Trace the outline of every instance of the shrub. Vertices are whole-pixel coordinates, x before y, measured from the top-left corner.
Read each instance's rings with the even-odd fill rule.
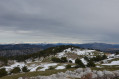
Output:
[[[23,72],[29,72],[30,70],[26,67],[28,66],[24,66],[22,69]]]
[[[15,68],[11,70],[11,73],[18,73],[22,70],[18,67],[13,67]]]
[[[69,63],[67,66],[66,64],[66,69],[72,68],[71,67],[71,65]]]
[[[53,57],[51,60],[54,62],[59,62],[64,63],[68,61],[66,57],[62,57],[61,59],[59,58]]]
[[[69,63],[72,63],[71,59],[70,61],[69,59]]]
[[[85,67],[85,66],[80,59],[77,58],[75,61],[75,62],[77,65],[77,67]]]
[[[51,59],[53,62],[60,62],[62,61],[58,58],[54,57]]]
[[[90,60],[87,64],[88,67],[95,67],[96,66],[94,62]]]
[[[5,68],[1,68],[3,69],[0,69],[0,77],[6,76],[7,74],[7,72]]]
[[[61,59],[61,63],[62,62],[64,63],[68,61],[66,57],[62,57]]]
[[[50,65],[49,70],[53,70],[54,68],[55,67],[51,66]]]

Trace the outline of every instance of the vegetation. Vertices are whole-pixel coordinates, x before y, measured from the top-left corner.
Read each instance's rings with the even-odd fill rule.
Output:
[[[42,76],[46,76],[58,73],[59,72],[64,72],[68,70],[66,69],[62,69],[64,70],[53,70],[39,71],[33,72],[19,73],[14,75],[6,76],[5,76],[1,78],[0,79],[18,79],[20,77],[30,77],[42,75]],[[76,69],[72,68],[70,69],[68,69],[72,71]]]
[[[20,73],[21,71],[22,70],[18,67],[13,67],[15,68],[11,70],[11,73]]]
[[[51,55],[55,55],[59,52],[61,52],[65,49],[73,47],[78,48],[80,48],[75,46],[69,45],[63,45],[61,46],[51,47],[47,49],[40,51],[39,52],[27,55],[15,56],[10,57],[7,59],[11,59],[14,60],[14,59],[19,61],[23,61],[27,59],[32,58],[34,59],[35,58],[45,57]]]
[[[71,59],[70,61],[69,59],[69,63],[72,63]]]
[[[1,68],[3,69],[0,69],[0,77],[6,76],[7,74],[7,72],[5,68]]]
[[[54,68],[55,67],[51,66],[50,65],[49,70],[53,70]]]
[[[97,56],[90,59],[92,61],[98,62],[99,61],[106,59],[108,57],[106,55],[100,56],[102,55],[97,55]]]
[[[0,61],[4,62],[4,65],[7,65],[8,60],[17,60],[18,62],[25,61],[25,60],[30,58],[34,59],[35,58],[46,57],[51,55],[55,55],[59,52],[61,52],[65,49],[73,47],[78,48],[80,48],[75,46],[69,45],[63,45],[61,46],[51,47],[41,51],[35,53],[31,53],[27,55],[11,56],[5,57],[0,57]]]
[[[77,58],[75,61],[76,65],[76,67],[83,67],[84,69],[85,66],[81,60]]]
[[[53,62],[62,63],[68,62],[67,58],[66,57],[56,58],[58,57],[54,57],[51,59]]]
[[[116,55],[119,55],[119,52],[116,52]]]
[[[90,60],[87,64],[87,67],[95,67],[96,66],[94,62]]]
[[[24,66],[22,69],[22,72],[29,72],[30,70],[26,67],[28,66]]]
[[[66,64],[66,69],[72,68],[71,67],[71,65],[69,63],[67,66]]]

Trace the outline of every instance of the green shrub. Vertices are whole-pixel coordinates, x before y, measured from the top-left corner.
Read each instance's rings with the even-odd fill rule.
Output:
[[[49,70],[53,70],[54,68],[55,67],[51,66],[50,65]]]
[[[11,73],[20,73],[21,69],[18,67],[13,67],[15,68],[11,70]]]
[[[64,63],[68,61],[66,57],[62,57],[61,60],[62,63]]]
[[[28,66],[24,66],[22,69],[23,72],[29,72],[30,70],[26,67]]]
[[[85,67],[85,66],[81,60],[77,58],[75,61],[75,62],[78,68],[79,67]]]
[[[1,68],[3,69],[0,69],[0,77],[6,76],[7,74],[7,72],[5,68]]]
[[[69,59],[69,63],[72,63],[71,59],[70,61]]]
[[[67,66],[66,64],[66,69],[72,68],[71,67],[71,65],[69,63]]]
[[[62,61],[58,58],[54,57],[51,59],[53,62],[60,62]]]
[[[90,60],[87,64],[87,67],[95,67],[96,66],[94,62]]]

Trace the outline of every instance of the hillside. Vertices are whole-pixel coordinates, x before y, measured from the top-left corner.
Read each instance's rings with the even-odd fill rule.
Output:
[[[119,68],[119,55],[112,54],[101,52],[96,50],[84,49],[75,46],[67,45],[61,45],[63,46],[58,46],[49,48],[32,54],[12,57],[13,58],[8,58],[8,62],[6,66],[1,66],[1,68],[0,69],[5,68],[7,72],[7,73],[11,75],[12,76],[8,78],[15,79],[22,77],[24,77],[26,74],[30,76],[27,77],[35,76],[39,76],[38,72],[39,73],[44,74],[45,77],[48,73],[46,72],[52,72],[48,75],[56,74],[58,72],[63,72],[67,71],[66,74],[68,71],[66,70],[76,70],[78,68],[84,68],[82,69],[89,67],[87,68],[91,68],[91,70],[105,70],[105,69],[111,72],[112,71],[118,70]],[[18,71],[16,77],[14,74],[16,73],[11,72],[15,67],[19,67],[21,71],[19,72]],[[24,71],[22,70],[24,66],[28,68],[28,72],[24,73],[23,74]],[[8,79],[6,75],[5,77],[1,78],[0,79]],[[43,77],[42,76],[38,78],[39,79]],[[22,73],[21,77],[20,74],[18,73]],[[48,79],[44,77],[43,79]],[[52,76],[48,76],[49,78]],[[55,78],[58,79],[60,78]],[[72,71],[71,73],[73,73]],[[30,74],[32,75],[29,75]]]

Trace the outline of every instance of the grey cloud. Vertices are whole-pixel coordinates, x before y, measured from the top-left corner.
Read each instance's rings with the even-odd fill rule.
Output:
[[[118,30],[119,22],[118,24],[119,14],[118,6],[119,8],[119,1],[117,0],[90,0],[58,0],[11,0],[1,0],[0,3],[0,30],[2,30],[2,34],[0,34],[0,37],[2,37],[2,41],[1,39],[0,42],[9,42],[8,40],[4,41],[4,39],[11,39],[11,42],[16,42],[14,41],[20,42],[24,42],[28,41],[32,42],[36,41],[43,42],[65,42],[67,41],[83,43],[88,42],[106,42],[110,43],[114,42],[117,43],[119,38],[118,36],[119,32]]]

